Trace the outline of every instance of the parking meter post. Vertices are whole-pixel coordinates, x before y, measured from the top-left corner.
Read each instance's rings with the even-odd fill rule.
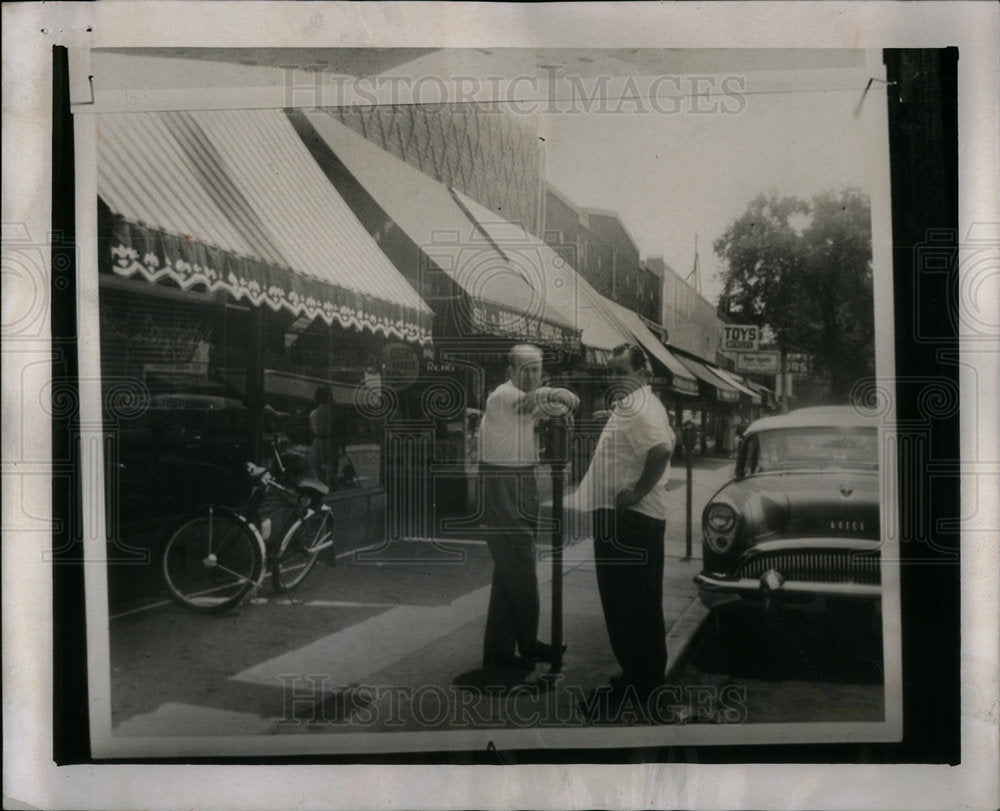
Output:
[[[692,533],[693,489],[693,478],[691,457],[690,453],[686,455],[686,524],[685,547],[685,559],[692,559]]]
[[[686,485],[686,507],[685,560],[691,559],[693,554],[692,543],[693,479],[692,458],[697,438],[697,427],[689,420],[683,425],[682,435],[685,451]]]
[[[563,497],[565,468],[568,456],[568,425],[564,419],[554,419],[551,424],[549,454],[551,465],[552,489],[552,600],[551,623],[551,643],[553,655],[548,674],[559,674],[562,668],[563,625]]]

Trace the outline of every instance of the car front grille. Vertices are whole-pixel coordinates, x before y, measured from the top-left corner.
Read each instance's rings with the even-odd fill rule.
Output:
[[[773,569],[780,573],[785,580],[794,581],[875,585],[880,585],[880,559],[877,553],[860,553],[847,550],[832,551],[774,552],[756,556],[744,562],[740,567],[738,574],[741,578],[759,578],[767,571]]]

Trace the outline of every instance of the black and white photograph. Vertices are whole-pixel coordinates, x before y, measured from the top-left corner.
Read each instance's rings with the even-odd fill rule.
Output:
[[[107,644],[107,671],[91,670],[91,691],[107,701],[107,753],[197,753],[482,748],[487,745],[577,747],[696,741],[889,739],[900,734],[899,641],[883,631],[883,615],[898,616],[898,540],[881,523],[894,415],[878,388],[876,310],[892,309],[888,222],[886,109],[872,101],[888,82],[880,54],[856,50],[450,49],[92,50],[97,195],[97,290],[105,490],[107,622],[91,622],[91,641]],[[245,106],[270,88],[281,108]],[[116,108],[141,88],[145,110]],[[957,392],[939,385],[941,397],[957,406]]]
[[[846,804],[854,767],[872,784],[886,764],[982,764],[982,733],[996,729],[995,606],[976,616],[981,594],[995,595],[996,550],[984,549],[996,511],[995,429],[983,387],[996,382],[997,209],[965,198],[996,189],[995,154],[979,174],[958,156],[970,131],[996,146],[986,104],[963,118],[961,75],[986,47],[959,25],[953,40],[906,42],[835,15],[838,35],[781,36],[707,24],[682,4],[562,4],[520,12],[508,5],[425,4],[441,16],[417,28],[414,4],[177,4],[135,3],[149,21],[67,4],[56,46],[46,49],[51,134],[49,228],[4,213],[4,286],[20,309],[4,307],[5,404],[5,525],[32,544],[48,602],[4,612],[21,632],[39,615],[51,626],[47,734],[53,767],[127,769],[196,807],[259,803],[301,768],[299,803],[321,807],[826,807]],[[257,791],[249,771],[229,797],[216,785],[199,805],[175,780],[241,765],[280,766]],[[676,768],[729,769],[722,793],[678,785]],[[76,808],[172,802],[129,792],[75,797]],[[803,782],[779,799],[772,778],[786,761]],[[554,783],[533,799],[525,784],[533,769]],[[338,774],[353,776],[341,798],[323,797]],[[44,480],[52,520],[30,499]],[[64,807],[68,796],[47,788],[43,807]],[[992,644],[970,671],[963,657]],[[276,34],[279,6],[295,22]],[[200,10],[210,34],[189,32]],[[905,796],[939,807],[910,784]]]

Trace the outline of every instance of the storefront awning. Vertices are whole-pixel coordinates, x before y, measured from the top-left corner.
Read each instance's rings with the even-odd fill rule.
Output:
[[[112,272],[120,276],[138,276],[155,283],[168,278],[181,287],[224,291],[235,298],[354,329],[406,340],[429,342],[433,313],[382,252],[312,158],[285,115],[277,109],[104,114],[98,120],[98,193],[111,215],[101,241]]]
[[[535,289],[540,291],[547,302],[581,333],[580,340],[586,349],[589,362],[604,365],[613,348],[623,343],[633,340],[629,331],[607,312],[606,301],[571,265],[550,246],[515,223],[504,220],[482,205],[454,189],[453,194],[476,226],[498,246],[518,256],[522,271]]]
[[[678,354],[678,358],[691,373],[708,388],[714,398],[720,402],[726,402],[731,403],[738,402],[740,393],[738,389],[713,372],[711,368],[704,363],[689,356]]]
[[[698,395],[697,381],[657,338],[640,315],[598,293],[570,264],[551,247],[516,224],[502,219],[485,207],[458,191],[452,191],[458,201],[477,226],[497,245],[524,258],[522,269],[536,289],[541,290],[546,300],[581,331],[581,341],[588,350],[589,360],[604,363],[613,349],[623,343],[638,342],[667,369],[671,377],[671,387],[682,393]]]
[[[432,263],[446,273],[465,293],[469,303],[462,326],[472,334],[481,333],[579,349],[579,330],[548,302],[544,290],[537,282],[538,269],[535,254],[522,251],[518,245],[498,244],[476,224],[454,190],[402,161],[355,132],[324,111],[289,113],[304,118],[310,127],[388,217]]]
[[[632,336],[631,340],[635,340],[654,358],[670,372],[672,380],[671,387],[680,393],[698,395],[697,381],[691,373],[669,350],[646,325],[640,315],[618,303],[605,298],[604,302],[609,311],[626,327]]]
[[[743,394],[747,396],[751,399],[752,404],[757,405],[761,404],[761,398],[759,394],[751,388],[743,383],[740,379],[727,370],[717,367],[712,367],[712,371],[735,387]]]
[[[776,402],[776,398],[774,392],[763,385],[749,378],[745,378],[745,382],[747,386],[759,394],[761,398],[761,403],[766,407],[771,407]]]

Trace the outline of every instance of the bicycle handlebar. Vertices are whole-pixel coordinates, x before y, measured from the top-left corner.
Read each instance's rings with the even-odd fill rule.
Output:
[[[255,479],[259,479],[260,483],[266,487],[273,487],[291,495],[302,496],[301,488],[292,489],[280,483],[268,469],[257,465],[252,462],[247,462],[246,467],[248,474]]]

